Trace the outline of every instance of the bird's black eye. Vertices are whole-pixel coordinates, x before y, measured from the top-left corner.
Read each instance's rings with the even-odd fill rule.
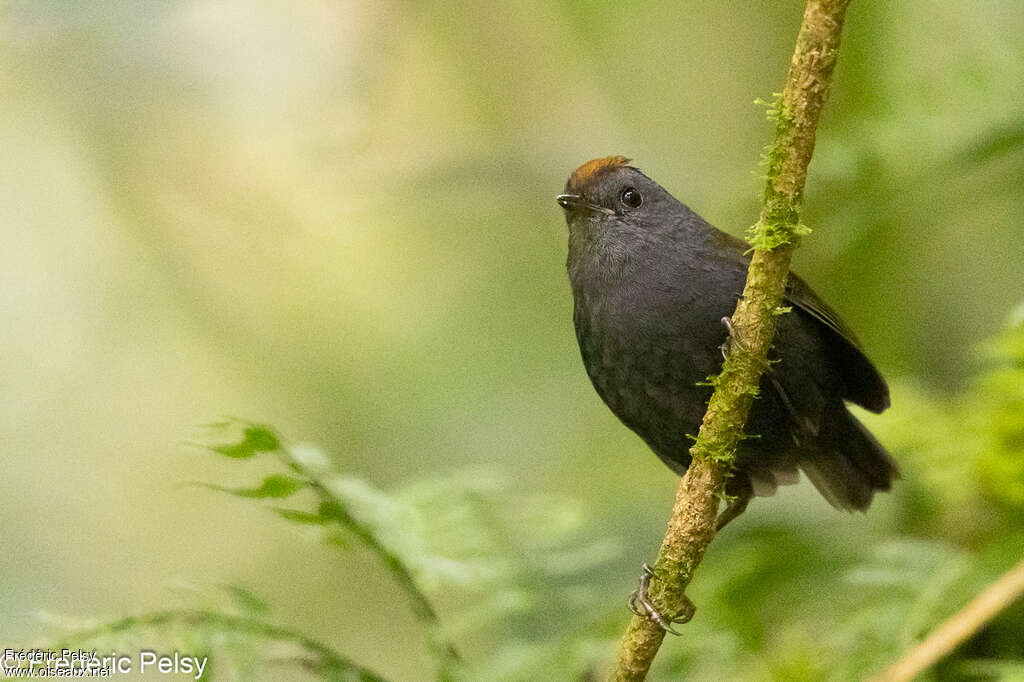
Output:
[[[639,190],[633,187],[629,187],[622,191],[620,198],[621,202],[626,206],[632,208],[637,208],[643,204],[643,197]]]

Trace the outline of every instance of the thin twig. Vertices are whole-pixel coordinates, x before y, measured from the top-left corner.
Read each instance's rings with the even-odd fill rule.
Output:
[[[965,607],[938,626],[929,636],[911,649],[898,661],[880,675],[872,678],[870,682],[904,682],[912,679],[950,653],[1004,609],[1024,596],[1024,559],[1021,562],[989,586]]]
[[[763,371],[774,332],[776,313],[783,296],[793,249],[802,231],[799,216],[807,168],[813,152],[817,123],[831,84],[845,12],[849,0],[808,0],[786,83],[778,108],[771,112],[776,121],[774,143],[767,157],[767,175],[760,219],[750,235],[754,250],[744,291],[731,320],[744,344],[731,344],[691,454],[693,460],[678,489],[672,516],[656,562],[649,597],[660,613],[670,618],[683,613],[686,589],[715,532],[717,505]],[[666,632],[650,618],[634,615],[622,640],[612,680],[644,680]]]

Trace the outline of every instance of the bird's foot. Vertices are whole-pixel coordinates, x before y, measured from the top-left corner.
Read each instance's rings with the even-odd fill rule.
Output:
[[[725,507],[716,519],[716,533],[720,532],[728,523],[743,513],[754,496],[754,490],[747,476],[737,473],[728,480],[725,491],[727,503]]]
[[[665,631],[678,636],[682,634],[673,628],[672,624],[684,624],[690,621],[695,613],[696,607],[688,597],[684,596],[683,611],[682,615],[672,619],[665,618],[650,602],[648,596],[648,591],[654,572],[646,562],[642,566],[642,572],[637,589],[632,592],[629,599],[629,609],[636,615],[649,618],[658,624]]]
[[[730,500],[723,511],[719,514],[716,520],[716,533],[721,531],[729,522],[733,520],[744,512],[751,498],[747,497],[741,497]]]
[[[745,350],[745,347],[739,337],[739,334],[732,322],[730,317],[726,316],[721,318],[721,322],[727,329],[729,336],[725,343],[723,345],[723,355],[728,343],[735,343],[740,350]]]

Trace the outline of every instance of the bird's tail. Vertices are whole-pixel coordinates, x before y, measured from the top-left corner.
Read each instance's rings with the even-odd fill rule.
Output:
[[[836,508],[847,510],[864,510],[868,508],[876,490],[889,490],[893,480],[899,477],[899,470],[894,460],[868,430],[840,402],[834,406],[822,424],[819,445],[808,458],[800,462],[800,467],[820,493]]]

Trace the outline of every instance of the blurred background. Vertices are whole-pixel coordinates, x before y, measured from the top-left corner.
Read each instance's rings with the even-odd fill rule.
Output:
[[[758,216],[758,154],[772,132],[758,99],[781,89],[802,12],[802,2],[581,3],[124,1],[11,1],[0,5],[0,433],[4,468],[0,480],[0,647],[44,642],[56,631],[171,605],[203,602],[218,585],[243,585],[268,602],[271,620],[308,633],[392,680],[432,680],[432,664],[407,599],[369,553],[337,551],[253,503],[180,483],[248,484],[263,465],[230,463],[189,445],[198,425],[228,414],[270,423],[291,439],[315,444],[344,472],[416,517],[418,525],[378,519],[419,542],[420,577],[473,679],[569,679],[605,667],[627,619],[626,598],[663,535],[677,479],[599,402],[577,356],[564,263],[566,228],[554,198],[575,166],[593,157],[621,153],[721,229],[740,235]],[[856,679],[878,670],[1020,558],[1024,544],[1024,18],[1019,1],[908,0],[900,3],[853,2],[806,192],[805,222],[815,230],[797,253],[795,268],[846,318],[893,387],[893,408],[867,421],[903,466],[903,481],[863,516],[836,513],[805,483],[756,503],[715,542],[690,591],[699,611],[685,638],[667,640],[652,679]],[[1024,674],[1024,608],[1017,604],[932,673],[938,679],[1020,679]],[[270,669],[264,680],[299,674]]]

